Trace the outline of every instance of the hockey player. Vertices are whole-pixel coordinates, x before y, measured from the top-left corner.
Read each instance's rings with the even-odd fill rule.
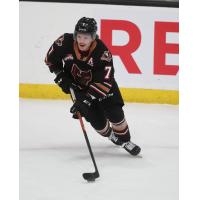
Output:
[[[56,77],[54,80],[57,85],[66,93],[70,93],[69,88],[73,88],[77,99],[70,110],[74,118],[77,118],[76,112],[79,111],[82,115],[100,135],[108,138],[115,144],[121,146],[132,155],[138,155],[141,150],[139,146],[131,142],[130,138],[131,138],[128,125],[122,108],[124,104],[120,91],[114,77],[114,70],[112,56],[110,52],[103,42],[98,37],[96,33],[97,31],[97,22],[92,18],[82,17],[77,23],[73,34],[65,33],[56,40],[50,48],[46,56],[45,61],[49,68],[50,72],[55,73]]]

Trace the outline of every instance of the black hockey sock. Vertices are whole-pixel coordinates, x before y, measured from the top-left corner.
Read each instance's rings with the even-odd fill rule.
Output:
[[[112,129],[110,126],[108,130],[106,130],[108,131],[103,134],[100,134],[104,137],[109,137],[111,135]]]
[[[110,124],[108,120],[107,121],[105,127],[99,130],[96,129],[96,130],[101,136],[105,137],[109,137],[112,131],[112,127],[111,129]]]
[[[125,142],[130,141],[130,134],[128,125],[125,119],[125,118],[120,122],[116,123],[112,123],[112,128],[114,133],[121,141]]]

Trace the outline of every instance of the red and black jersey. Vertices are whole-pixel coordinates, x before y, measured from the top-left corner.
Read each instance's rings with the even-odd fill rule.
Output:
[[[73,38],[73,34],[66,33],[59,37],[53,44],[50,48],[45,58],[45,62],[48,66],[51,72],[57,72],[63,70],[67,73],[74,83],[74,84],[78,85],[80,89],[87,89],[87,93],[92,96],[98,99],[106,97],[112,93],[119,93],[115,96],[119,96],[121,99],[121,95],[116,82],[114,78],[114,70],[112,56],[110,52],[105,45],[100,39],[96,39],[91,45],[90,50],[86,53],[80,52],[78,48],[77,43]]]

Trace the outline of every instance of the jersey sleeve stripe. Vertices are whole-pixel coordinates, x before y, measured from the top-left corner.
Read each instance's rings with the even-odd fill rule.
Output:
[[[46,55],[45,60],[46,65],[50,66],[54,65],[50,62],[49,62],[47,57]]]
[[[106,87],[102,84],[100,83],[96,83],[95,81],[95,85],[99,86],[97,87],[104,91],[108,93],[110,90],[110,89]]]
[[[89,87],[96,91],[96,92],[102,94],[100,95],[106,96],[106,94],[93,85],[91,84]]]
[[[103,82],[103,83],[111,88],[112,86],[112,85],[106,82]]]

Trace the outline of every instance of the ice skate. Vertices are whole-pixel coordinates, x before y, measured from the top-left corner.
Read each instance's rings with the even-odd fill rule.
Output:
[[[130,141],[127,142],[122,144],[122,147],[128,152],[132,155],[136,156],[137,155],[140,153],[141,149],[138,145],[135,144]]]
[[[141,149],[139,146],[131,142],[132,141],[125,142],[121,140],[120,139],[120,138],[116,136],[117,135],[112,132],[109,137],[109,141],[110,139],[113,143],[122,147],[128,152],[132,155],[136,156],[137,155],[140,153]]]

